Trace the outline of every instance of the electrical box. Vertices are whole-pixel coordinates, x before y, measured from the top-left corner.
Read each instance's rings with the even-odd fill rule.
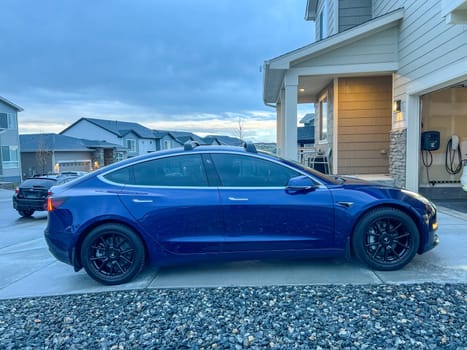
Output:
[[[438,131],[426,131],[421,133],[421,150],[424,151],[434,151],[439,149],[440,147],[440,132]]]

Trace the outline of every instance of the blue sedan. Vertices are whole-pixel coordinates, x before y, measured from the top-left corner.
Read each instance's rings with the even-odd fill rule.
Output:
[[[82,268],[94,279],[105,284],[118,284],[130,281],[141,271],[146,262],[155,265],[184,264],[196,261],[211,261],[243,259],[340,256],[355,257],[375,270],[397,270],[408,264],[416,254],[423,253],[438,245],[436,208],[429,200],[413,192],[345,177],[327,176],[296,163],[265,153],[257,152],[253,144],[240,147],[200,146],[188,142],[184,148],[156,152],[118,162],[63,185],[53,187],[48,198],[48,219],[45,235],[50,251],[57,259],[73,266],[76,271]]]

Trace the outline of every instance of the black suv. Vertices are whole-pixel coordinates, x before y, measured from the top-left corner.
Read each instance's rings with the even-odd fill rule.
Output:
[[[14,195],[13,196],[13,206],[22,217],[29,217],[36,211],[43,211],[47,210],[47,198],[49,190],[52,186],[58,185],[70,181],[79,176],[75,175],[61,174],[63,175],[48,175],[36,176],[32,178],[28,178],[17,187]]]

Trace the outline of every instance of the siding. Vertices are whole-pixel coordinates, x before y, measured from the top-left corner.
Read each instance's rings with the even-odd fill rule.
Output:
[[[372,19],[372,0],[339,0],[339,17],[338,21],[339,25],[339,32],[341,32],[363,23]]]
[[[398,31],[397,26],[372,35],[368,37],[341,47],[335,49],[331,51],[325,51],[310,60],[293,65],[294,68],[299,67],[306,67],[329,66],[357,64],[363,64],[397,62],[397,43]]]
[[[392,99],[392,76],[381,77],[340,78],[338,85],[338,166],[337,173],[342,174],[388,174],[388,163],[389,141],[391,127],[392,113],[391,103]],[[382,150],[386,154],[381,154]]]
[[[337,33],[336,2],[339,0],[318,0],[316,19],[315,24],[315,41],[320,41],[320,13],[326,5],[327,9],[328,22],[327,29],[327,33],[328,33],[327,37],[331,36]]]
[[[379,16],[401,7],[405,7],[405,14],[400,29],[400,43],[399,48],[400,68],[395,77],[394,86],[394,93],[395,97],[401,97],[407,92],[408,84],[428,77],[439,70],[444,69],[466,58],[467,50],[467,27],[460,25],[449,25],[441,15],[441,1],[413,0],[409,1],[373,0],[373,16]]]

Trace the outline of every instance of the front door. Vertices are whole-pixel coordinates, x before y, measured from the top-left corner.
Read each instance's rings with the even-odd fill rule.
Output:
[[[331,246],[333,242],[333,207],[330,194],[327,188],[320,187],[308,192],[287,192],[286,185],[290,178],[301,175],[297,171],[282,164],[252,156],[227,154],[218,153],[212,155],[221,183],[219,190],[225,225],[225,244],[222,250],[227,252],[238,251],[260,251],[283,250],[321,249]]]

